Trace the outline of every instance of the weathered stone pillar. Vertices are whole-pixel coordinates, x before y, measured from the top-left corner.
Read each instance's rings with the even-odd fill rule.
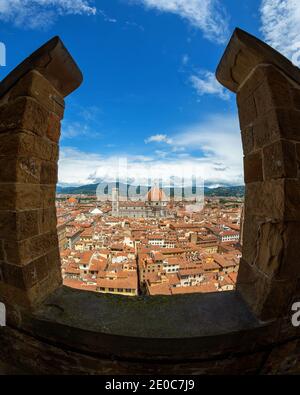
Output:
[[[226,87],[237,93],[237,99],[244,154],[244,174],[246,187],[245,206],[245,218],[243,238],[243,256],[238,277],[237,289],[256,315],[262,320],[273,319],[290,313],[290,305],[297,292],[297,282],[300,277],[300,184],[299,176],[300,152],[300,70],[272,48],[237,28],[218,67],[217,78]]]
[[[34,307],[62,283],[56,224],[55,196],[57,177],[58,145],[60,134],[60,123],[64,113],[64,98],[81,84],[82,78],[80,71],[60,40],[56,36],[28,58],[6,77],[0,84],[0,253],[0,301],[12,306]]]

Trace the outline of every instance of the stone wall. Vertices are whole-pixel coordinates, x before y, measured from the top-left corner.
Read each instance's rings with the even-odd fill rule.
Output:
[[[244,153],[244,165],[246,188],[243,258],[238,281],[238,289],[249,303],[255,313],[265,320],[279,316],[287,311],[293,299],[299,275],[299,253],[297,252],[300,240],[300,187],[299,176],[300,108],[298,103],[300,96],[300,86],[294,82],[277,67],[272,65],[259,65],[240,89],[237,96]]]
[[[58,38],[54,38],[22,63],[3,80],[0,85],[1,98],[0,103],[0,190],[1,197],[0,206],[0,300],[11,306],[21,306],[30,308],[38,304],[62,284],[56,224],[55,196],[58,170],[59,142],[61,123],[64,112],[64,95],[70,91],[70,76],[66,81],[63,90],[59,78],[64,79],[66,66],[71,73],[70,60],[67,52]],[[53,63],[57,66],[53,73]],[[64,60],[60,59],[64,53]]]
[[[0,189],[2,198],[0,202],[1,239],[0,290],[3,300],[9,303],[13,302],[25,306],[30,306],[42,299],[61,284],[60,261],[57,239],[55,203],[55,196],[57,177],[58,141],[60,134],[60,121],[63,115],[64,107],[64,100],[48,81],[38,71],[30,71],[9,91],[1,101],[0,112],[0,146],[1,151],[0,166],[2,170],[0,174]]]
[[[300,70],[274,50],[255,38],[237,29],[232,38],[219,67],[217,74],[221,83],[233,90],[237,95],[237,100],[244,155],[244,174],[246,187],[245,200],[245,220],[244,224],[242,258],[236,287],[258,318],[264,321],[280,317],[290,311],[291,304],[298,295],[300,268],[299,244],[300,240],[300,183],[299,179],[300,141]]]

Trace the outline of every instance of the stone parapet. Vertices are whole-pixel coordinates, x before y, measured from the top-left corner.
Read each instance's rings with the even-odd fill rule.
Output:
[[[9,306],[21,306],[31,308],[38,304],[62,284],[56,224],[55,196],[58,170],[57,166],[61,123],[64,113],[64,97],[81,84],[82,76],[73,60],[59,39],[55,37],[28,58],[5,78],[0,85],[0,190],[2,198],[0,202],[0,290],[1,300]]]

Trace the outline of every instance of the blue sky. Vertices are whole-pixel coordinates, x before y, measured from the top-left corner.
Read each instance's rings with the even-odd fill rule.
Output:
[[[214,72],[234,28],[238,26],[267,41],[297,63],[299,55],[300,5],[299,0],[251,0],[247,1],[223,0],[103,0],[96,1],[72,0],[0,0],[0,39],[7,47],[7,66],[0,68],[1,79],[30,53],[54,35],[59,35],[77,62],[85,77],[82,86],[67,99],[60,144],[59,181],[61,185],[77,185],[96,182],[103,178],[108,179],[119,157],[126,158],[134,174],[142,174],[151,167],[153,174],[164,173],[175,173],[190,166],[204,176],[207,185],[231,184],[238,185],[243,183],[242,154],[239,129],[234,95],[222,88],[215,79]]]

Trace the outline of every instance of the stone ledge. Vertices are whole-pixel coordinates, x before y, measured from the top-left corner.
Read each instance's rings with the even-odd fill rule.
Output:
[[[58,36],[55,36],[32,54],[21,63],[0,82],[0,98],[4,96],[23,76],[32,70],[36,70],[41,74],[54,86],[57,91],[65,97],[79,87],[82,82],[83,78],[82,74],[76,63]]]
[[[184,374],[259,373],[269,356],[275,348],[299,338],[299,330],[291,327],[286,321],[284,332],[281,322],[275,321],[264,323],[257,321],[236,292],[205,294],[179,295],[172,297],[160,297],[128,298],[120,296],[98,294],[61,287],[31,314],[27,311],[9,310],[9,326],[1,329],[0,344],[0,360],[11,366],[7,371],[14,374],[15,368],[22,372],[32,373],[65,374],[163,374],[177,373]]]
[[[129,298],[115,295],[104,295],[86,291],[80,291],[62,286],[32,313],[12,309],[8,318],[11,326],[43,342],[47,342],[65,350],[73,350],[77,352],[107,358],[112,358],[147,360],[192,360],[213,358],[222,354],[231,353],[251,352],[258,347],[267,345],[278,339],[278,326],[274,326],[270,323],[261,323],[256,320],[246,305],[236,292],[184,295],[175,296],[171,298],[162,296]]]
[[[52,320],[58,323],[92,331],[122,336],[154,338],[185,338],[215,335],[248,328],[258,325],[257,321],[247,308],[241,298],[234,292],[201,294],[183,295],[175,295],[171,298],[167,296],[139,297],[130,298],[128,297],[75,290],[64,286],[51,295],[35,313],[35,317],[41,319]]]
[[[216,76],[220,83],[227,88],[236,93],[249,75],[258,65],[265,64],[272,64],[276,66],[297,83],[300,84],[300,70],[295,66],[286,58],[274,49],[262,41],[239,28],[236,28],[221,60],[217,69]]]

